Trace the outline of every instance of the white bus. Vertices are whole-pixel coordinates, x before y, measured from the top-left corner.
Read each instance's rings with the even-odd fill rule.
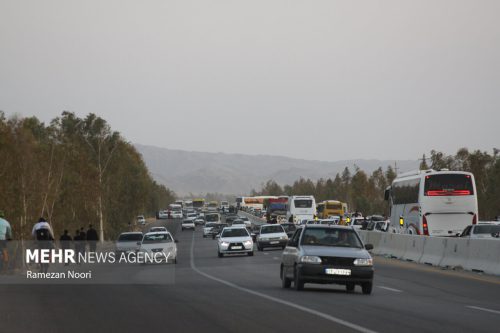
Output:
[[[455,236],[463,231],[467,225],[476,224],[478,220],[478,207],[475,182],[473,174],[468,172],[442,170],[438,171],[432,170],[422,170],[399,175],[385,193],[385,199],[390,201],[390,225],[392,230],[403,233],[433,236]]]
[[[290,222],[299,223],[304,220],[310,220],[314,219],[316,212],[316,205],[314,196],[290,196],[288,199],[286,219]]]

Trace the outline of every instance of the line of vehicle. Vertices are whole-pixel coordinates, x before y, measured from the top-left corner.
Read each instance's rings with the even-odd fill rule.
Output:
[[[496,314],[500,315],[500,311],[489,309],[481,307],[473,306],[465,306],[468,308],[477,310],[487,312]]]
[[[404,291],[397,289],[384,286],[377,286],[378,288],[394,292],[398,293],[402,293]]]
[[[239,286],[231,282],[215,277],[198,269],[195,264],[194,257],[195,233],[193,233],[190,254],[190,264],[192,269],[197,273],[209,279],[220,283],[237,290],[274,302],[311,314],[324,319],[347,327],[359,332],[368,333],[377,333],[375,331],[327,314],[325,313],[296,304],[259,292]]]

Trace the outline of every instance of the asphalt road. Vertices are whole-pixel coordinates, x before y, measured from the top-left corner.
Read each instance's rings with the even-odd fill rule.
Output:
[[[376,257],[375,287],[372,296],[363,295],[357,286],[355,293],[347,293],[342,286],[307,285],[303,292],[281,289],[279,275],[280,250],[256,251],[253,257],[244,256],[216,257],[216,241],[203,238],[200,227],[195,231],[180,231],[179,221],[158,221],[154,225],[166,225],[178,241],[178,264],[174,267],[144,267],[144,270],[175,269],[175,282],[155,285],[145,284],[103,285],[0,285],[0,332],[215,332],[373,332],[498,332],[500,328],[500,279],[467,273],[444,271],[435,268]]]

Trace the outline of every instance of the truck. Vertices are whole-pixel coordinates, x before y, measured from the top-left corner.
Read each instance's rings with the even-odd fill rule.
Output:
[[[265,200],[266,214],[266,220],[269,222],[275,218],[280,223],[286,222],[286,215],[287,211],[288,197],[281,197],[277,198],[270,198]]]

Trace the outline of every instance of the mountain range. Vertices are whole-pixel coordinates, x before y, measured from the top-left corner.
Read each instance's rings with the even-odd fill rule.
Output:
[[[290,184],[301,177],[316,180],[322,178],[333,178],[347,167],[353,172],[356,166],[368,173],[372,172],[380,167],[394,166],[397,162],[397,168],[401,172],[419,168],[419,160],[382,160],[370,159],[342,160],[333,162],[306,160],[277,156],[197,152],[178,150],[135,144],[136,148],[142,155],[147,167],[155,180],[173,190],[179,195],[214,193],[242,195],[247,194],[253,189],[259,190],[263,183],[271,179],[281,185]]]

